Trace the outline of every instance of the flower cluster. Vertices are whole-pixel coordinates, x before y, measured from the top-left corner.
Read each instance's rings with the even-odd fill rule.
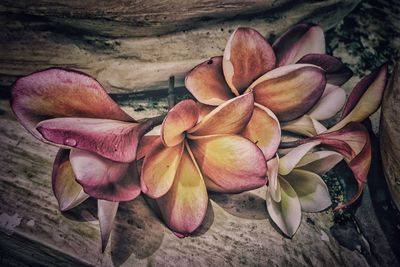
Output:
[[[185,85],[195,100],[182,100],[164,116],[137,121],[122,110],[109,96],[96,80],[80,72],[59,68],[53,68],[31,74],[16,81],[12,88],[11,106],[18,120],[31,134],[42,141],[61,147],[54,162],[52,178],[53,191],[62,211],[75,207],[90,197],[97,199],[103,252],[106,247],[119,202],[132,200],[142,193],[153,199],[166,225],[180,236],[188,235],[197,229],[203,221],[208,207],[208,192],[237,193],[265,186],[267,210],[274,223],[289,237],[293,236],[300,225],[301,211],[316,212],[328,208],[331,204],[328,188],[320,176],[344,159],[352,171],[359,187],[355,196],[335,209],[341,209],[357,200],[366,181],[371,161],[371,147],[368,129],[363,122],[379,108],[388,74],[386,65],[362,79],[352,91],[347,101],[342,85],[352,76],[352,71],[338,59],[325,53],[324,33],[318,25],[300,24],[290,29],[271,45],[253,28],[237,28],[228,40],[223,56],[213,57],[193,68],[186,76]],[[326,120],[334,117],[343,108],[342,115],[337,123],[328,129],[324,124]],[[158,135],[145,134],[158,124],[162,124]]]

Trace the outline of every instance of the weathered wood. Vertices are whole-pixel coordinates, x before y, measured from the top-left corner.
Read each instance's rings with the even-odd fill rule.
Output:
[[[197,64],[212,56],[222,54],[229,35],[238,25],[254,27],[268,37],[279,34],[291,26],[301,21],[308,21],[321,24],[325,29],[332,27],[354,8],[360,0],[296,1],[290,0],[268,1],[256,0],[215,2],[211,1],[130,1],[126,0],[112,1],[7,1],[0,2],[0,19],[2,26],[0,38],[0,86],[6,91],[12,82],[19,76],[41,69],[53,66],[63,66],[79,69],[90,73],[113,92],[123,92],[164,87],[166,88],[169,75],[176,75],[176,86],[182,86],[185,73]]]
[[[33,245],[26,245],[19,240],[27,238],[33,243],[38,242],[41,251],[46,251],[46,260],[56,259],[64,254],[64,262],[86,262],[97,266],[178,265],[202,266],[206,265],[229,266],[267,265],[272,266],[283,266],[296,263],[296,266],[338,266],[368,266],[365,258],[358,252],[341,247],[331,235],[329,228],[333,224],[331,211],[316,214],[304,213],[301,227],[293,239],[284,238],[271,223],[267,216],[264,198],[264,189],[235,195],[211,195],[211,205],[204,224],[194,236],[182,239],[178,238],[165,227],[141,198],[120,205],[110,243],[105,254],[100,254],[100,243],[97,220],[95,220],[96,208],[95,202],[90,201],[74,212],[63,215],[57,210],[57,204],[51,189],[50,177],[52,162],[57,149],[35,139],[16,122],[10,111],[7,101],[1,100],[0,105],[2,112],[0,116],[0,198],[0,230],[8,234],[10,238],[0,235],[1,243],[10,242],[15,238],[16,249],[1,250],[2,257],[8,259],[19,256],[21,252],[32,253]],[[36,252],[35,256],[43,254]]]
[[[400,80],[399,65],[397,65],[389,82],[389,84],[385,93],[382,105],[380,132],[381,151],[384,168],[385,176],[393,201],[400,212],[400,161],[399,157],[400,153],[400,123],[399,119],[400,113]]]

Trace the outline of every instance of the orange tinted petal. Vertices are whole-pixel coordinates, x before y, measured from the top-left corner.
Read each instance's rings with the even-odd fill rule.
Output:
[[[276,59],[273,49],[261,34],[254,29],[241,27],[233,32],[228,42],[224,52],[223,61],[223,70],[225,78],[233,93],[238,95],[244,92],[250,84],[262,75],[273,68],[274,68]]]
[[[214,57],[198,65],[189,72],[186,77],[185,82],[185,86],[198,101],[204,104],[216,106],[221,104],[225,101],[228,100],[234,96],[228,85],[225,80],[222,69],[222,56],[217,56],[219,57]]]
[[[244,130],[243,129],[242,135],[250,140],[258,146],[262,150],[266,160],[272,158],[275,154],[278,148],[280,141],[281,133],[280,129],[279,122],[274,114],[267,108],[263,106],[256,103],[253,112],[252,116],[249,122]]]
[[[249,88],[253,89],[255,102],[267,107],[277,116],[280,121],[288,121],[299,117],[311,109],[321,96],[325,88],[326,82],[324,71],[320,68],[312,65],[300,64],[284,66],[268,72],[253,83]]]
[[[83,190],[82,186],[76,182],[75,178],[69,158],[70,151],[65,149],[60,149],[58,152],[54,162],[52,176],[52,186],[54,194],[57,200],[61,211],[65,211],[75,207],[81,203],[89,197]]]
[[[170,110],[164,119],[162,124],[161,135],[164,145],[169,146],[176,146],[184,140],[184,132],[193,127],[197,123],[199,115],[198,114],[198,109],[196,103],[192,100],[185,100],[180,102]]]
[[[189,145],[192,150],[197,163],[203,175],[209,179],[220,188],[218,191],[223,192],[239,192],[257,188],[266,184],[266,162],[261,150],[249,140],[240,136],[234,135],[218,135],[201,137],[195,140],[190,140]]]
[[[165,147],[159,139],[157,139],[155,144],[152,147],[145,158],[142,166],[141,177],[141,183],[142,191],[146,194],[154,198],[157,198],[165,194],[170,188],[172,184],[178,168],[183,149],[183,142],[173,147]]]
[[[205,116],[202,119],[197,125],[187,132],[191,134],[197,136],[203,135],[226,134],[233,134],[238,133],[243,130],[246,125],[250,119],[253,111],[254,105],[254,99],[252,93],[247,93],[227,101],[213,110]]]
[[[180,161],[173,184],[168,192],[160,198],[156,199],[158,205],[164,220],[170,229],[181,234],[187,234],[192,232],[200,226],[205,216],[208,205],[208,194],[201,174],[195,162],[191,156],[189,151],[185,148]]]

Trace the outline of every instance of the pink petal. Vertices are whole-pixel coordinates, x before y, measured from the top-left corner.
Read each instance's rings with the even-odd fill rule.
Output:
[[[176,146],[184,140],[185,132],[193,127],[197,123],[199,115],[198,110],[196,103],[192,100],[185,100],[180,102],[169,111],[162,124],[161,135],[164,145],[169,146]]]
[[[101,237],[102,249],[102,253],[104,253],[106,247],[109,239],[113,224],[118,208],[119,202],[112,202],[104,200],[99,199],[98,202],[98,215],[100,227]]]
[[[334,132],[324,133],[313,138],[318,140],[323,144],[343,155],[348,165],[353,173],[358,185],[358,191],[346,204],[342,204],[335,208],[336,210],[344,208],[352,204],[358,199],[362,192],[363,186],[366,182],[371,162],[371,147],[369,134],[367,129],[361,123],[353,122]]]
[[[143,192],[153,198],[157,198],[167,193],[173,183],[183,151],[184,146],[183,142],[173,147],[165,147],[162,143],[160,139],[157,139],[149,151],[143,162],[141,173],[141,187]]]
[[[318,101],[308,113],[310,117],[316,120],[325,120],[334,117],[342,108],[346,100],[346,95],[345,91],[341,88],[337,86],[330,84],[326,84],[325,90],[321,97]]]
[[[307,54],[300,59],[297,63],[309,64],[316,65],[324,69],[326,73],[327,82],[334,85],[342,85],[352,77],[353,73],[350,68],[343,64],[339,59],[329,55],[323,54]]]
[[[216,135],[212,136],[200,137],[195,140],[190,140],[189,145],[198,164],[208,186],[208,179],[212,182],[210,190],[221,192],[240,192],[257,188],[265,185],[267,172],[265,159],[260,149],[249,140],[240,136],[234,135]]]
[[[280,66],[292,64],[296,63],[300,59],[304,56],[311,53],[325,54],[325,41],[323,29],[319,26],[311,24],[307,24],[299,24],[293,27],[284,33],[274,42],[273,46],[277,59],[277,65]]]
[[[279,122],[275,115],[272,111],[265,107],[256,103],[253,112],[252,116],[249,122],[244,130],[243,129],[242,135],[257,145],[262,151],[264,155],[266,160],[268,160],[274,156],[278,148],[280,142],[281,134]]]
[[[254,82],[249,88],[253,90],[255,102],[269,108],[277,116],[280,121],[289,121],[297,118],[303,115],[313,107],[323,93],[326,85],[326,81],[324,71],[320,68],[313,65],[299,64],[280,67],[267,73]]]
[[[73,208],[80,204],[90,196],[83,192],[83,189],[80,184],[75,181],[75,178],[69,158],[70,150],[60,149],[57,154],[53,165],[52,180],[52,186],[54,194],[58,202],[60,211],[65,211]]]
[[[170,229],[184,236],[191,233],[199,227],[203,221],[208,207],[208,197],[206,188],[200,171],[189,151],[185,148],[180,161],[173,184],[168,192],[160,198],[156,199],[158,205],[164,220]]]
[[[79,118],[54,118],[56,119],[45,120],[38,124],[37,128],[40,133],[45,139],[58,145],[81,149],[96,153],[101,156],[113,160],[123,162],[130,162],[135,160],[137,147],[139,140],[152,126],[147,123],[134,123],[103,119]]]
[[[276,58],[272,48],[261,34],[254,29],[250,28],[238,27],[232,34],[225,48],[223,59],[223,73],[228,84],[234,94],[238,95],[244,92],[250,84],[262,75],[275,67]]]
[[[101,85],[94,79],[83,73],[72,70],[68,70],[59,68],[52,68],[46,70],[37,72],[19,79],[13,84],[11,92],[11,106],[17,118],[24,127],[36,137],[42,140],[42,138],[36,129],[36,124],[43,120],[59,117],[80,117],[109,119],[125,121],[135,121],[123,111],[119,107],[108,95]]]
[[[185,79],[185,86],[198,101],[204,104],[216,106],[221,104],[226,101],[234,97],[234,96],[225,80],[225,78],[222,69],[222,56],[217,56],[219,57],[214,57],[198,65],[190,71],[187,75]]]
[[[192,135],[199,136],[203,135],[226,134],[235,134],[241,132],[245,128],[251,117],[254,107],[254,98],[252,93],[247,93],[240,96],[234,98],[226,102],[214,109],[212,111],[202,118],[200,122],[194,127],[187,132]]]
[[[347,116],[358,104],[363,97],[365,102],[369,100],[368,102],[373,101],[378,103],[378,107],[381,99],[383,95],[383,91],[386,85],[388,78],[388,68],[387,64],[384,64],[376,71],[366,76],[359,82],[357,84],[353,89],[347,101],[343,110],[341,119]],[[369,99],[365,98],[370,95]],[[366,102],[361,104],[367,104]]]
[[[77,149],[72,149],[70,155],[70,160],[72,168],[78,183],[81,185],[86,193],[91,196],[98,199],[102,199],[110,201],[128,201],[134,199],[140,194],[140,189],[138,173],[136,163],[124,163],[112,161],[93,153]]]

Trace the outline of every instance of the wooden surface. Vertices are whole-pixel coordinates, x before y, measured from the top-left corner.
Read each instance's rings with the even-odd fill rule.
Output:
[[[33,1],[6,1],[0,1],[0,19],[2,26],[0,33],[0,86],[4,93],[16,78],[37,70],[53,66],[61,66],[79,69],[89,73],[95,77],[112,92],[122,92],[166,87],[169,75],[175,75],[178,86],[182,85],[184,74],[197,64],[201,63],[210,57],[222,54],[228,37],[238,25],[254,27],[268,37],[279,34],[300,21],[307,21],[321,24],[326,29],[332,27],[351,11],[360,0],[337,0],[315,1],[273,0],[219,1],[130,1],[126,0],[110,1],[49,1],[45,0]]]
[[[315,214],[304,213],[300,229],[292,240],[283,237],[271,223],[266,212],[263,189],[236,195],[211,195],[211,204],[214,209],[209,209],[204,224],[194,236],[182,239],[178,238],[165,227],[147,206],[141,197],[120,205],[110,243],[104,255],[100,253],[100,243],[97,220],[95,220],[96,208],[95,202],[91,201],[73,213],[68,213],[63,216],[57,209],[57,202],[52,194],[50,178],[52,162],[57,149],[36,140],[15,121],[8,107],[8,103],[2,99],[0,103],[1,112],[0,119],[0,167],[1,171],[0,178],[0,237],[2,261],[6,263],[19,258],[23,260],[31,256],[35,259],[45,258],[47,263],[62,262],[67,266],[73,262],[90,264],[100,266],[173,265],[178,264],[182,266],[192,265],[243,266],[263,264],[274,266],[281,266],[296,262],[297,266],[315,265],[366,266],[368,261],[357,251],[351,251],[342,246],[331,236],[329,228],[333,225],[331,211]],[[28,244],[20,240],[29,240]],[[20,244],[19,250],[14,248]]]
[[[8,101],[3,99],[0,106],[0,266],[31,266],[35,264],[66,266],[86,265],[107,266],[142,266],[189,265],[252,266],[257,265],[280,266],[362,266],[398,266],[394,254],[399,258],[398,231],[387,211],[391,197],[381,191],[383,176],[375,175],[375,182],[365,192],[361,204],[347,222],[334,222],[331,211],[316,214],[304,213],[299,231],[292,240],[282,237],[268,219],[262,190],[235,195],[211,195],[211,205],[204,224],[193,237],[178,239],[164,226],[141,198],[121,205],[106,253],[100,254],[100,238],[96,218],[96,202],[90,201],[76,211],[62,214],[57,210],[57,204],[51,190],[50,178],[52,163],[57,149],[36,140],[16,122],[8,106]],[[5,26],[0,33],[0,75],[1,95],[17,76],[48,66],[61,65],[82,69],[94,75],[113,92],[125,92],[138,89],[167,86],[168,76],[174,73],[182,74],[199,61],[222,52],[231,30],[238,24],[254,26],[264,33],[277,33],[303,18],[312,18],[329,28],[345,14],[337,10],[350,10],[355,1],[310,1],[306,10],[303,5],[287,0],[270,12],[262,11],[250,21],[240,16],[230,16],[236,7],[230,5],[225,9],[215,9],[230,17],[205,19],[209,14],[199,13],[193,18],[184,18],[175,13],[177,25],[158,23],[154,30],[163,36],[151,36],[147,23],[134,23],[135,14],[129,17],[117,17],[118,9],[109,1],[94,7],[96,12],[76,6],[79,2],[72,1],[57,5],[49,12],[42,4],[49,1],[32,1],[27,9],[20,1],[1,1],[0,6],[0,18]],[[399,3],[395,1],[369,0],[328,33],[328,50],[351,66],[357,77],[353,78],[345,88],[348,93],[361,76],[389,59],[399,59]],[[116,97],[120,103],[132,105],[128,110],[138,118],[155,115],[166,110],[166,101],[153,94],[151,97]],[[155,5],[151,21],[164,18]],[[379,115],[374,115],[374,130],[378,130]],[[184,27],[194,23],[202,27],[189,30]],[[384,230],[389,226],[395,229],[388,235]],[[96,13],[108,18],[101,20]],[[160,1],[160,8],[166,1]],[[372,203],[371,198],[380,201]]]

